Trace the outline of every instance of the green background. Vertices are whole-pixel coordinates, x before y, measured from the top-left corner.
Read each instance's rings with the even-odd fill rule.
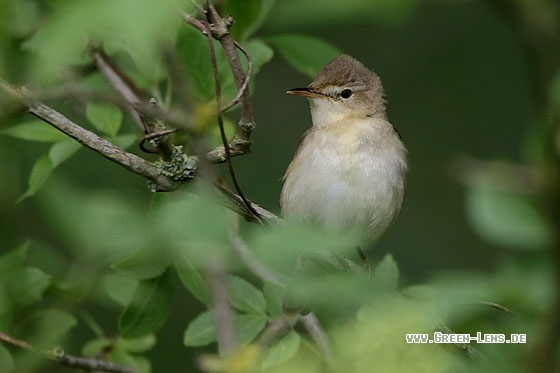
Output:
[[[455,268],[489,270],[504,256],[517,255],[503,247],[493,246],[480,239],[469,225],[465,210],[464,189],[453,177],[454,160],[463,155],[494,159],[518,159],[532,114],[530,86],[526,72],[527,64],[515,34],[499,12],[483,2],[422,3],[407,18],[384,24],[364,15],[343,19],[333,14],[309,23],[304,13],[289,22],[275,21],[275,11],[261,34],[298,31],[322,37],[361,61],[380,75],[386,91],[390,121],[399,131],[409,151],[409,168],[405,204],[401,217],[390,232],[376,246],[372,255],[379,257],[387,251],[394,254],[404,276],[414,280],[424,279],[434,271]],[[264,66],[256,81],[254,96],[258,126],[252,155],[234,160],[244,189],[251,198],[269,209],[277,211],[282,176],[293,155],[303,133],[311,123],[307,101],[283,94],[288,89],[307,85],[311,79],[296,72],[280,58]],[[279,2],[276,6],[280,17],[283,4]]]
[[[387,251],[394,255],[405,283],[423,282],[437,273],[453,270],[484,271],[491,273],[502,263],[515,259],[533,259],[532,254],[488,242],[476,234],[469,221],[465,188],[456,177],[458,160],[466,155],[489,160],[524,160],[529,146],[527,136],[536,117],[538,97],[532,85],[532,56],[524,49],[520,30],[500,8],[487,1],[313,1],[281,0],[276,2],[265,25],[255,36],[265,38],[281,33],[303,33],[322,38],[374,70],[382,79],[387,94],[389,119],[399,131],[409,151],[409,170],[405,205],[400,218],[391,231],[368,252],[372,261],[380,260]],[[56,255],[66,259],[68,252],[62,233],[53,229],[48,195],[60,193],[56,188],[61,180],[67,185],[86,191],[106,191],[133,204],[145,207],[149,204],[150,195],[144,181],[88,150],[83,150],[58,169],[37,196],[16,204],[16,199],[26,191],[29,172],[36,159],[48,148],[44,145],[0,136],[0,174],[4,176],[0,188],[0,253],[16,246],[29,236],[35,241],[37,266],[43,261],[57,263]],[[288,89],[307,85],[312,79],[298,72],[277,53],[261,70],[254,81],[253,99],[257,124],[251,155],[235,158],[233,162],[241,185],[247,197],[269,210],[279,213],[279,198],[282,177],[296,149],[301,136],[311,123],[307,101],[284,94]],[[148,355],[157,371],[186,371],[194,362],[182,344],[185,323],[204,309],[184,289],[177,289],[173,309],[169,320],[158,334],[159,343]],[[10,58],[12,52],[6,49],[3,67],[9,79],[24,80],[19,73],[21,61]],[[113,307],[96,309],[109,330],[117,324]],[[226,177],[225,166],[216,166]],[[50,248],[42,253],[41,246]]]

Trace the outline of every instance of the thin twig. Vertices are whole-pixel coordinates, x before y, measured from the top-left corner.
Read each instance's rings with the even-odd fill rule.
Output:
[[[210,263],[210,267],[207,272],[207,276],[210,293],[212,308],[211,310],[218,335],[218,344],[219,352],[222,356],[228,352],[232,351],[237,347],[238,342],[232,310],[228,300],[227,285],[225,271],[221,259],[217,258]]]
[[[162,131],[166,129],[165,123],[161,111],[157,102],[154,98],[148,99],[127,75],[122,72],[116,63],[109,55],[107,55],[101,46],[98,45],[91,48],[91,56],[95,64],[111,85],[121,96],[127,104],[126,109],[145,134],[149,134]],[[157,152],[165,161],[169,161],[172,151],[172,145],[169,138],[166,137],[158,139]],[[150,110],[142,110],[147,106]]]
[[[206,27],[205,27],[203,22],[200,21],[191,15],[185,12],[181,9],[177,9],[177,10],[186,23],[187,23],[197,29],[203,34],[206,35],[207,33]]]
[[[254,203],[251,203],[252,208],[257,211],[260,218],[260,220],[256,220],[251,212],[247,208],[241,197],[220,183],[216,182],[214,185],[220,193],[220,195],[224,197],[222,201],[227,207],[242,216],[248,221],[261,224],[265,223],[273,225],[281,225],[285,223],[283,219],[258,205]]]
[[[263,281],[272,283],[282,288],[286,288],[284,282],[281,280],[280,275],[271,270],[259,260],[247,246],[246,244],[237,232],[230,230],[229,235],[229,241],[233,249],[241,261],[249,270]]]
[[[13,86],[0,78],[0,88],[16,99],[22,102],[29,112],[85,146],[132,172],[153,182],[157,191],[172,191],[178,188],[181,184],[161,174],[161,170],[151,163],[131,153],[126,152],[75,123],[60,113],[36,99],[26,88]],[[227,201],[226,206],[232,210],[246,217],[248,216],[245,204],[238,195],[228,190],[222,186],[216,185],[220,193]],[[258,205],[251,203],[252,207],[257,210],[262,220],[274,224],[281,223],[282,219]]]
[[[249,89],[242,90],[245,80],[246,75],[236,52],[237,47],[234,40],[229,33],[228,27],[230,23],[221,18],[213,5],[209,3],[209,13],[213,28],[212,29],[213,36],[220,42],[228,61],[238,90],[242,91],[239,101],[241,108],[241,117],[239,123],[239,130],[236,136],[250,144],[250,137],[255,125],[252,104]]]
[[[483,354],[477,349],[469,343],[452,343],[460,352],[464,354],[470,359],[474,361],[487,361]],[[436,330],[445,334],[457,334],[452,330],[442,321],[436,325]]]
[[[321,352],[326,361],[330,364],[333,360],[333,356],[328,337],[322,327],[316,315],[312,312],[302,316],[300,320],[307,331]]]
[[[99,70],[106,78],[114,89],[123,97],[126,109],[131,115],[140,128],[146,133],[159,132],[161,128],[150,129],[154,116],[178,128],[189,129],[191,125],[185,124],[185,119],[190,117],[181,110],[171,110],[164,113],[157,113],[151,108],[147,107],[147,99],[131,80],[103,50],[100,46],[93,46],[91,50],[92,58]],[[254,122],[248,88],[253,69],[250,57],[246,50],[231,37],[227,37],[221,45],[233,45],[233,53],[225,51],[228,58],[236,58],[235,48],[239,49],[247,60],[247,74],[245,75],[238,60],[229,64],[236,67],[232,72],[238,88],[237,96],[230,102],[219,110],[223,112],[242,101],[242,111],[238,129],[229,145],[229,158],[250,153],[250,139],[251,133],[254,129]],[[222,163],[226,162],[225,146],[220,146],[208,152],[206,156],[211,163]],[[204,34],[208,33],[203,23],[181,10],[178,10],[185,21],[196,28]],[[165,141],[160,144],[159,154],[165,159],[169,154],[170,145]]]
[[[239,44],[229,35],[228,26],[230,23],[221,18],[213,6],[209,8],[212,27],[208,30],[203,22],[180,10],[179,12],[185,22],[198,30],[205,35],[210,35],[221,43],[238,89],[238,96],[231,102],[238,101],[241,107],[241,113],[236,133],[229,144],[229,156],[232,157],[245,154],[250,153],[251,137],[255,127],[252,105],[248,88],[248,84],[252,70],[252,63],[250,57],[245,49],[238,48]],[[226,150],[224,146],[220,146],[209,152],[207,156],[211,161],[221,163],[226,162]],[[248,74],[245,73],[237,55],[236,49],[242,50],[241,51],[247,59],[248,70]],[[229,103],[220,110],[225,111],[231,103]],[[212,17],[219,17],[215,19]]]
[[[100,45],[95,45],[90,48],[90,55],[97,68],[103,75],[116,92],[118,92],[127,104],[126,109],[141,130],[146,131],[146,128],[140,114],[135,108],[146,101],[139,89],[136,86],[128,76],[121,71],[113,60],[108,56]]]
[[[28,350],[32,350],[34,349],[32,345],[25,341],[17,339],[6,334],[2,332],[0,332],[0,340],[11,345],[19,347]]]
[[[225,112],[235,105],[239,103],[242,95],[244,95],[247,89],[249,84],[252,77],[253,65],[252,60],[248,52],[241,44],[234,40],[234,46],[242,52],[246,59],[247,63],[247,72],[244,80],[242,86],[238,90],[236,97],[227,104],[221,108],[221,112]]]
[[[486,301],[481,301],[477,302],[469,303],[472,305],[476,305],[488,307],[498,310],[512,316],[515,316],[515,313],[510,309],[504,306],[494,302]]]
[[[56,349],[52,354],[52,360],[62,365],[82,370],[97,372],[126,373],[134,373],[134,371],[128,368],[120,366],[110,362],[92,358],[87,358],[79,357],[67,354],[62,349]]]
[[[142,137],[139,144],[139,148],[144,152],[152,154],[156,154],[159,153],[158,150],[154,150],[146,148],[145,146],[145,142],[148,141],[158,139],[161,137],[166,136],[170,134],[178,131],[180,129],[174,128],[148,134]]]
[[[108,361],[92,358],[79,357],[67,354],[62,349],[58,348],[51,351],[45,351],[39,350],[27,342],[10,336],[4,333],[0,332],[0,340],[11,345],[19,347],[38,355],[39,355],[48,360],[65,366],[81,370],[98,372],[119,373],[134,373],[134,371],[126,367],[117,365]]]
[[[217,62],[210,26],[208,19],[204,18],[204,24],[208,31],[206,35],[208,40],[211,60],[214,75],[217,113],[217,117],[222,141],[225,151],[225,157],[231,179],[238,194],[249,211],[253,214],[253,218],[259,221],[261,220],[258,213],[252,206],[245,196],[238,182],[233,166],[230,153],[229,144],[225,132],[221,108],[221,85]],[[208,1],[206,7],[214,26],[219,25],[225,28],[224,32],[228,32],[227,27],[214,8]]]
[[[152,97],[149,101],[148,105],[151,110],[147,111],[151,114],[142,114],[141,118],[145,126],[145,133],[148,135],[154,133],[160,134],[163,132],[168,131],[166,123],[163,119],[164,116],[156,99]],[[169,136],[162,135],[158,136],[156,141],[154,137],[157,152],[164,161],[170,161],[173,150],[173,145],[170,140]],[[171,131],[170,133],[175,131]]]
[[[281,316],[270,321],[267,326],[260,335],[258,340],[259,345],[266,347],[270,346],[274,341],[283,336],[291,330],[292,325],[289,318],[285,316]]]
[[[25,88],[19,88],[13,87],[4,81],[0,79],[0,87],[23,101],[27,108],[28,112],[41,119],[85,146],[95,151],[110,160],[122,166],[132,172],[144,177],[156,184],[158,191],[168,191],[176,189],[177,184],[172,180],[160,174],[160,170],[151,163],[133,154],[124,151],[108,141],[101,138],[94,133],[85,129],[72,121],[60,113],[34,98],[29,90]]]

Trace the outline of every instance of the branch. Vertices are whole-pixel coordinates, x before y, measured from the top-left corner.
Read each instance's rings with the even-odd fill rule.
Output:
[[[149,99],[119,67],[115,61],[106,53],[100,45],[90,47],[90,53],[94,63],[113,88],[121,97],[124,102],[118,103],[127,110],[139,127],[145,134],[140,145],[141,150],[150,153],[155,153],[143,147],[146,140],[154,141],[157,152],[165,161],[170,161],[172,150],[172,145],[167,136],[171,131],[184,130],[193,131],[192,124],[185,120],[191,116],[182,109],[162,111],[154,98]],[[207,153],[206,157],[212,163],[222,163],[226,161],[225,147],[221,146]],[[236,98],[220,111],[225,111],[237,103],[241,95],[248,86],[250,76],[247,76],[246,82]],[[177,73],[179,72],[179,64],[168,55],[168,68]],[[179,79],[179,86],[185,86],[180,74],[175,74],[175,80]],[[239,45],[249,62],[249,71],[251,71],[252,64],[246,51]],[[242,155],[246,153],[234,149],[229,156]],[[167,129],[166,123],[177,128]],[[183,92],[183,101],[188,95]]]
[[[41,119],[80,143],[130,171],[151,181],[156,185],[158,191],[170,191],[176,189],[178,185],[176,182],[162,175],[159,169],[153,164],[133,154],[124,151],[108,141],[101,138],[94,133],[83,128],[55,110],[33,97],[30,91],[24,87],[18,88],[12,86],[0,79],[0,87],[13,96],[21,100],[27,108],[28,112]]]
[[[250,153],[251,139],[252,133],[255,128],[255,123],[250,95],[248,88],[248,82],[251,77],[252,67],[248,53],[233,39],[229,33],[229,28],[233,22],[231,17],[221,18],[214,7],[210,4],[209,15],[211,23],[210,28],[211,36],[220,42],[224,51],[231,69],[235,83],[238,89],[238,95],[233,101],[222,108],[222,112],[228,109],[238,101],[240,103],[241,113],[236,133],[229,144],[230,157],[246,154]],[[204,23],[183,11],[179,10],[180,15],[182,16],[185,22],[199,30],[204,36],[208,34]],[[208,157],[211,161],[222,163],[226,161],[225,147],[221,146],[208,153]],[[248,60],[248,71],[246,75],[242,67],[237,54],[236,49],[240,50]]]
[[[245,196],[237,180],[232,163],[229,144],[226,136],[223,122],[221,98],[221,84],[213,41],[209,32],[211,29],[207,19],[205,19],[204,24],[208,31],[206,34],[209,45],[210,55],[212,65],[215,84],[215,88],[217,112],[217,119],[219,126],[222,142],[224,148],[226,161],[231,179],[235,188],[235,189],[242,200],[248,211],[252,214],[252,218],[256,220],[260,223],[261,221],[258,213],[252,207],[250,203]],[[208,13],[212,14],[211,18],[215,21],[216,17],[220,19],[214,7],[207,1],[207,7],[206,14],[208,17]],[[241,98],[244,94],[247,87],[248,79],[245,80],[242,86],[238,87],[239,91],[237,97]],[[248,62],[250,59],[247,54]]]
[[[254,203],[250,202],[252,207],[258,214],[261,221],[257,220],[251,212],[247,208],[241,197],[228,189],[223,185],[219,183],[215,183],[214,185],[223,198],[221,202],[231,210],[242,216],[248,221],[256,223],[266,223],[274,225],[280,225],[286,223],[283,219],[258,205]]]
[[[0,340],[11,345],[19,347],[38,355],[39,355],[48,360],[65,366],[87,371],[117,373],[134,373],[134,371],[128,368],[117,365],[108,361],[92,358],[84,358],[66,354],[62,349],[58,348],[48,351],[39,350],[27,342],[12,337],[4,333],[0,332]]]
[[[476,361],[486,361],[486,359],[482,353],[469,343],[452,343],[452,345],[471,360]],[[442,321],[436,325],[435,330],[441,332],[445,334],[457,334],[452,330]]]
[[[116,64],[105,52],[101,46],[96,45],[91,47],[90,54],[93,61],[97,68],[109,83],[120,95],[128,105],[126,105],[126,109],[140,129],[144,131],[146,128],[141,116],[134,107],[145,103],[146,100],[143,95],[130,78],[121,71]]]
[[[247,62],[247,73],[242,85],[238,88],[238,92],[235,98],[226,105],[221,108],[221,111],[224,112],[228,110],[232,107],[240,102],[241,98],[245,95],[249,85],[250,80],[252,76],[253,66],[252,60],[248,52],[241,44],[234,40],[233,40],[236,47],[238,49],[243,53]]]
[[[321,352],[326,361],[330,364],[333,360],[333,356],[328,338],[317,317],[313,312],[308,313],[308,314],[301,316],[300,320],[307,331]]]
[[[270,347],[275,340],[280,337],[288,333],[292,329],[292,324],[289,317],[286,317],[282,315],[270,321],[267,326],[258,338],[258,342],[260,346],[266,347]]]
[[[92,47],[90,52],[92,60],[100,71],[115,90],[123,99],[126,103],[125,108],[129,113],[137,124],[140,129],[147,135],[161,132],[166,130],[166,126],[162,119],[162,114],[160,110],[157,101],[153,98],[149,100],[147,98],[128,76],[121,71],[116,63],[105,52],[101,46],[97,45]],[[170,161],[173,146],[166,135],[152,140],[161,158],[166,161]],[[144,110],[139,110],[139,108],[143,108]],[[145,110],[146,106],[149,110]]]
[[[227,353],[234,350],[238,345],[238,341],[233,316],[233,312],[229,303],[225,271],[220,259],[216,259],[211,262],[211,267],[207,272],[207,276],[210,293],[212,308],[211,310],[218,335],[218,347],[220,355],[223,356]]]
[[[131,153],[125,152],[108,141],[101,138],[94,133],[83,128],[55,110],[36,99],[26,88],[12,86],[0,78],[0,88],[22,102],[30,113],[50,124],[55,128],[87,147],[135,174],[143,177],[152,182],[156,191],[173,191],[183,184],[161,174],[161,170],[152,163]],[[223,202],[225,206],[250,220],[251,214],[247,212],[247,208],[239,196],[222,186],[216,185],[217,189],[223,197]],[[280,224],[282,219],[265,209],[251,202],[252,207],[257,211],[264,222]]]
[[[284,289],[286,287],[279,274],[277,274],[260,261],[250,249],[237,232],[230,230],[229,235],[229,241],[234,251],[241,261],[249,270],[263,281],[274,284]]]
[[[478,301],[480,302],[475,302],[471,303],[471,305],[475,305],[487,307],[503,312],[511,316],[515,316],[515,313],[510,309],[500,304],[494,302],[486,301]]]

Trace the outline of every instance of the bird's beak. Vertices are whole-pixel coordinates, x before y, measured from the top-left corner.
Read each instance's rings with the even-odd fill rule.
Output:
[[[288,90],[286,93],[300,96],[308,98],[317,98],[324,99],[328,97],[316,91],[310,89],[306,87],[307,88],[296,88]]]

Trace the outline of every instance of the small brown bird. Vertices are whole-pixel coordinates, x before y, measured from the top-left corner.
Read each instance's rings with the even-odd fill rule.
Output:
[[[385,109],[384,92],[380,78],[372,71],[350,56],[341,55],[326,65],[306,88],[290,89],[287,93],[306,97],[310,100],[313,125],[306,133],[284,177],[284,183],[281,195],[281,207],[285,219],[315,224],[330,232],[342,232],[348,230],[362,232],[361,242],[370,243],[376,240],[394,223],[400,212],[403,202],[407,167],[406,156],[407,152],[398,133],[388,120]]]

